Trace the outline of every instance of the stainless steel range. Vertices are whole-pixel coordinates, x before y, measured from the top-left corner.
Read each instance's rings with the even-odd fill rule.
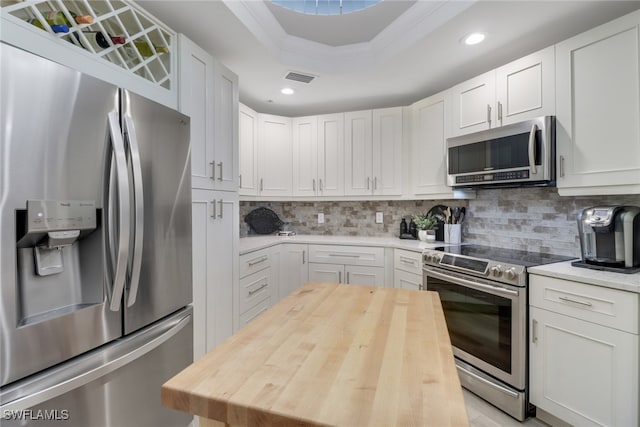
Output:
[[[523,420],[534,412],[535,408],[528,403],[528,373],[527,320],[528,314],[527,267],[568,260],[568,257],[474,245],[429,248],[423,252],[423,289],[437,291],[440,295],[461,382],[463,386],[501,409],[518,420]]]

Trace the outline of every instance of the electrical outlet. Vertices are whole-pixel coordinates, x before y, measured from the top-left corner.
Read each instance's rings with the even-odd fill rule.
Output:
[[[324,213],[318,213],[318,224],[322,224],[325,223],[325,218]]]
[[[383,212],[376,212],[375,218],[375,222],[378,224],[382,224],[383,222]]]

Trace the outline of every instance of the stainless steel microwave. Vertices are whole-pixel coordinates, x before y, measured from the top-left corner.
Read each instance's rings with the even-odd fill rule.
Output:
[[[523,186],[528,185],[555,186],[555,116],[544,116],[538,118],[462,136],[447,139],[447,185],[458,188],[475,187]]]

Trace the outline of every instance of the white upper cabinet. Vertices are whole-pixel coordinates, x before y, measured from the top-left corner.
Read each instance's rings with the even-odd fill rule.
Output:
[[[551,46],[542,50],[510,63],[496,70],[496,125],[501,126],[537,117],[555,114],[555,46]]]
[[[639,44],[640,10],[630,14],[581,34],[556,45],[557,79],[557,184],[560,195],[640,194],[640,49]]]
[[[451,89],[453,97],[453,122],[452,135],[455,136],[466,134],[495,127],[495,112],[493,107],[495,102],[495,70],[489,72],[457,85]]]
[[[344,146],[344,113],[331,114],[319,116],[317,120],[318,128],[317,153],[318,195],[323,196],[337,196],[344,195],[344,173],[345,169],[344,158],[345,147]]]
[[[192,187],[212,190],[237,191],[238,161],[238,87],[237,77],[223,66],[219,64],[206,52],[184,36],[179,35],[180,53],[180,80],[179,107],[180,111],[190,116],[192,177]]]
[[[316,116],[304,117],[294,118],[292,122],[293,164],[293,196],[317,196],[319,187],[318,178],[318,121]]]
[[[554,46],[549,47],[457,85],[452,88],[453,106],[453,119],[452,136],[457,136],[521,121],[540,116],[555,114],[555,73]]]
[[[257,165],[257,161],[258,149],[257,145],[258,137],[258,114],[253,110],[243,104],[239,104],[239,194],[242,195],[256,196],[258,192]]]
[[[178,38],[179,43],[180,58],[179,62],[180,74],[179,110],[190,117],[191,164],[192,182],[192,188],[213,189],[212,173],[214,129],[214,78],[214,65],[213,58],[206,52],[181,33]]]
[[[214,189],[228,191],[234,191],[238,189],[239,168],[238,152],[238,107],[239,103],[238,84],[238,77],[223,65],[216,61],[214,65],[214,77],[215,83],[214,87],[215,101],[214,118],[215,128],[213,161],[215,165],[214,170]]]
[[[263,114],[259,114],[258,153],[258,196],[279,196],[290,197],[292,193],[292,118]]]
[[[451,100],[450,91],[445,91],[415,103],[410,107],[411,121],[410,155],[411,173],[411,190],[414,195],[438,195],[437,197],[447,198],[452,196],[452,189],[446,185],[446,140],[450,126],[450,106]]]
[[[401,177],[403,124],[401,107],[384,109],[349,112],[344,114],[345,120],[345,195],[400,195],[402,191]]]

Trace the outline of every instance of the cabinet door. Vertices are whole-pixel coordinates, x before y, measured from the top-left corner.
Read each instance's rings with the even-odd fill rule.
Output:
[[[292,122],[293,168],[293,196],[316,196],[319,184],[318,181],[318,120],[316,116],[311,117],[306,117],[294,118]]]
[[[584,426],[625,426],[638,425],[638,344],[638,336],[536,308],[530,307],[530,334],[531,338],[530,357],[531,403],[570,424]]]
[[[321,196],[337,196],[344,195],[344,174],[345,168],[344,155],[345,151],[344,142],[344,114],[341,113],[337,114],[324,115],[318,117],[318,149],[317,153],[318,181],[318,194]]]
[[[352,284],[385,286],[385,280],[384,267],[375,267],[361,266],[345,265],[345,283]]]
[[[306,244],[282,244],[280,250],[281,254],[280,263],[280,271],[283,272],[280,278],[278,286],[278,301],[286,297],[309,280],[308,247]]]
[[[292,144],[291,119],[278,116],[259,114],[259,133],[258,140],[259,156],[258,169],[259,173],[258,194],[262,196],[291,196],[292,192]]]
[[[495,112],[493,107],[495,99],[495,69],[489,72],[457,85],[451,89],[453,107],[452,114],[453,120],[452,135],[457,136],[466,134],[495,127]]]
[[[239,195],[250,195],[254,196],[258,194],[257,163],[257,159],[258,121],[258,117],[256,112],[242,104],[239,104]]]
[[[446,139],[450,125],[450,117],[449,113],[451,100],[449,90],[419,101],[411,106],[411,132],[410,141],[412,190],[415,195],[439,195],[443,198],[452,197],[452,189],[446,185]]]
[[[207,242],[213,239],[213,228],[209,226],[211,212],[209,192],[195,189],[192,193],[192,243],[193,247],[192,256],[193,303],[194,343],[194,361],[208,352],[206,342],[207,336],[207,310],[206,303],[207,287],[209,272],[207,266],[208,260],[212,258],[212,254],[208,254],[208,247]],[[213,274],[213,268],[210,273]]]
[[[237,195],[223,192],[211,192],[209,226],[213,229],[207,240],[208,249],[207,253],[211,255],[207,262],[207,272],[208,276],[207,285],[207,352],[233,334],[237,327],[234,317],[234,301],[238,301],[238,253],[239,219],[239,207]]]
[[[402,165],[403,115],[401,106],[393,108],[379,109],[373,110],[372,115],[372,157],[373,163],[372,168],[373,182],[372,187],[374,195],[402,195]]]
[[[560,195],[592,195],[640,193],[640,74],[639,70],[640,54],[639,38],[640,12],[635,12],[581,34],[556,45],[557,81],[557,151],[558,155],[557,180]]]
[[[344,114],[345,126],[345,195],[372,195],[372,113],[370,109],[365,111],[349,112]]]
[[[236,75],[219,63],[215,61],[215,129],[214,160],[215,166],[214,185],[217,190],[230,191],[236,191],[238,187],[239,168],[238,151],[238,80]]]
[[[180,48],[180,56],[179,60],[180,74],[179,107],[180,111],[190,116],[190,128],[192,188],[214,189],[213,172],[214,142],[214,81],[213,77],[214,71],[214,61],[210,55],[181,34],[179,38]]]
[[[550,115],[555,115],[555,47],[551,46],[545,49],[527,56],[497,69],[496,71],[497,125],[500,126],[541,116]]]
[[[343,283],[344,275],[344,265],[336,264],[313,263],[309,263],[309,281],[314,281],[334,283]]]
[[[411,273],[401,270],[396,269],[394,275],[394,288],[418,290],[422,290],[422,275],[415,274]]]

